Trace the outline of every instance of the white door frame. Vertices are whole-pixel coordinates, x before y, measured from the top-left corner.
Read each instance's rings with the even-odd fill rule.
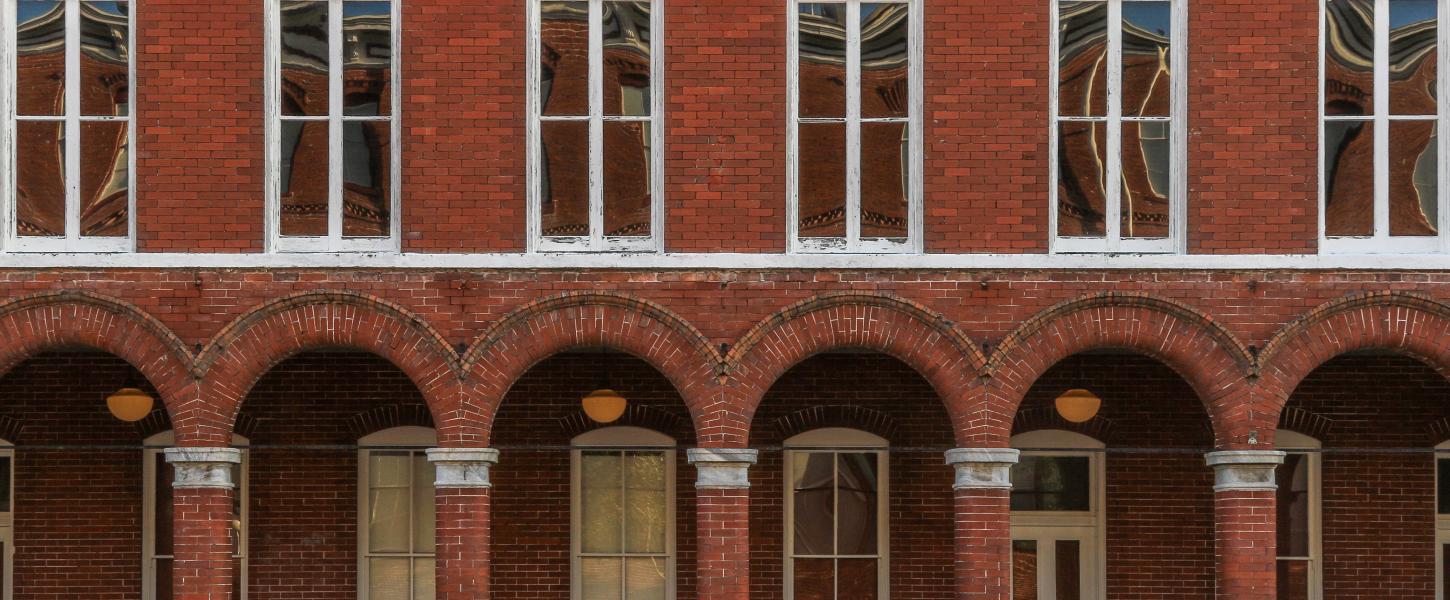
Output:
[[[1011,540],[1035,540],[1038,544],[1038,581],[1039,599],[1055,600],[1055,544],[1056,540],[1075,540],[1080,541],[1082,590],[1084,600],[1106,599],[1106,483],[1104,443],[1082,434],[1063,430],[1037,430],[1016,435],[1011,438],[1011,447],[1023,449],[1022,456],[1084,456],[1088,458],[1090,483],[1089,512],[1034,511],[1013,512],[1011,516]],[[1049,450],[1030,450],[1034,448]]]

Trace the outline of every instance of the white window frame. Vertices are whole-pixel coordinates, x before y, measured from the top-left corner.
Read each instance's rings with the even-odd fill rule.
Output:
[[[174,431],[169,430],[149,436],[144,442],[143,460],[142,585],[142,600],[152,600],[156,599],[156,509],[156,459],[175,444]],[[236,516],[233,530],[237,543],[233,556],[238,559],[241,571],[238,580],[242,582],[241,588],[233,591],[236,600],[246,600],[248,594],[249,534],[249,480],[250,460],[248,447],[250,443],[246,437],[233,433],[232,446],[241,449],[240,481],[236,482],[235,494],[239,494],[238,503],[241,507],[241,514]],[[235,529],[236,524],[240,524],[240,529]]]
[[[794,599],[794,559],[798,558],[794,552],[794,502],[793,461],[796,453],[875,453],[878,457],[877,486],[877,521],[878,525],[877,556],[832,555],[828,558],[876,558],[878,565],[878,600],[890,600],[890,496],[889,441],[881,437],[864,431],[849,428],[831,427],[811,430],[796,435],[786,440],[782,470],[784,483],[783,488],[785,519],[784,523],[783,572],[784,598],[790,600]]]
[[[1435,475],[1435,533],[1436,537],[1435,550],[1435,563],[1434,568],[1436,583],[1436,600],[1444,600],[1450,587],[1450,582],[1445,581],[1442,567],[1446,558],[1444,552],[1444,546],[1450,543],[1450,514],[1442,515],[1438,513],[1439,486],[1440,486],[1438,465],[1440,460],[1450,460],[1450,439],[1435,446],[1435,452],[1432,456],[1432,465]]]
[[[582,596],[582,540],[580,534],[582,526],[582,452],[588,450],[632,451],[659,450],[665,454],[666,517],[665,557],[667,566],[665,599],[672,600],[676,597],[676,534],[675,530],[676,442],[673,438],[653,430],[630,426],[616,426],[598,429],[576,436],[571,443],[571,482],[570,571],[571,575],[570,596],[571,600],[589,600]],[[651,553],[612,553],[605,556],[656,556]]]
[[[116,253],[133,252],[136,235],[136,152],[135,101],[136,77],[135,50],[139,0],[128,1],[128,100],[126,116],[81,116],[81,43],[80,0],[61,0],[65,6],[66,69],[64,130],[66,155],[65,237],[19,236],[15,219],[18,208],[16,170],[14,166],[17,120],[61,122],[56,117],[23,117],[16,114],[16,87],[18,79],[17,18],[16,1],[0,3],[0,32],[4,41],[0,53],[0,78],[6,82],[0,97],[0,112],[5,118],[4,138],[0,148],[0,206],[3,210],[4,249],[13,252],[41,252]],[[128,222],[126,237],[81,237],[80,230],[81,123],[91,121],[123,122],[127,124]]]
[[[1106,477],[1104,445],[1101,441],[1079,433],[1063,430],[1036,430],[1015,435],[1010,439],[1011,447],[1021,450],[1021,456],[1085,457],[1089,459],[1090,490],[1088,511],[1015,511],[1011,513],[1011,540],[1037,540],[1039,563],[1037,589],[1041,598],[1054,598],[1056,590],[1055,545],[1041,542],[1064,540],[1081,542],[1081,552],[1089,555],[1086,562],[1090,565],[1082,574],[1087,583],[1083,588],[1084,598],[1106,599],[1106,506]]]
[[[402,3],[406,0],[391,0],[391,117],[344,117],[343,76],[343,0],[318,0],[329,4],[329,105],[327,117],[304,118],[288,117],[288,120],[308,120],[328,123],[329,144],[328,187],[328,234],[324,236],[284,236],[281,232],[281,65],[281,0],[266,0],[265,22],[266,42],[265,82],[266,142],[266,235],[268,252],[334,252],[397,253],[401,251],[402,191],[401,179],[403,106],[402,99]],[[389,119],[391,127],[389,186],[391,201],[388,237],[347,237],[343,235],[344,217],[343,122],[380,121]]]
[[[435,558],[435,579],[436,575],[436,538],[434,553],[421,553],[417,552],[374,554],[369,551],[369,529],[370,454],[374,451],[404,451],[420,453],[437,446],[436,429],[416,426],[403,426],[386,429],[364,436],[358,440],[358,476],[357,495],[358,499],[357,522],[357,600],[369,600],[369,559],[375,557],[408,559]],[[409,523],[411,540],[413,519],[410,513]],[[409,585],[409,594],[413,594],[414,586]]]
[[[856,253],[860,254],[923,253],[923,77],[923,0],[880,0],[866,3],[907,5],[909,12],[908,36],[909,86],[908,119],[909,152],[907,238],[900,242],[887,239],[862,240],[860,234],[861,192],[861,123],[899,121],[899,118],[862,118],[860,103],[861,58],[860,6],[864,0],[789,0],[787,26],[787,166],[787,236],[789,253]],[[846,124],[846,238],[802,238],[799,231],[800,205],[799,124],[815,122],[840,122],[832,119],[800,118],[799,7],[803,4],[841,4],[847,11]]]
[[[542,95],[539,88],[542,71],[539,54],[542,43],[540,0],[526,0],[528,5],[527,110],[527,195],[527,249],[529,253],[552,252],[663,252],[665,139],[665,0],[648,0],[651,8],[650,116],[646,117],[604,116],[603,45],[602,7],[606,0],[589,0],[589,115],[585,117],[542,116]],[[603,158],[603,122],[647,122],[651,129],[651,236],[613,237],[604,235]],[[589,122],[589,236],[543,236],[542,224],[543,148],[540,122],[545,121]]]
[[[1320,600],[1323,591],[1322,528],[1322,442],[1310,436],[1290,430],[1280,430],[1275,433],[1275,448],[1288,454],[1298,454],[1306,457],[1309,470],[1309,484],[1308,488],[1309,500],[1309,557],[1280,558],[1276,550],[1276,564],[1282,560],[1297,560],[1309,563],[1309,600]],[[1277,485],[1286,485],[1286,482],[1277,482]]]
[[[1060,5],[1067,0],[1050,0],[1049,115],[1050,119],[1048,160],[1050,176],[1049,253],[1186,253],[1188,110],[1189,51],[1188,0],[1172,0],[1171,65],[1170,136],[1172,146],[1170,163],[1169,236],[1161,239],[1125,238],[1121,237],[1121,130],[1124,123],[1162,120],[1158,118],[1124,117],[1122,113],[1122,4],[1136,0],[1103,0],[1108,8],[1107,95],[1107,117],[1063,117],[1059,115]],[[1105,208],[1105,233],[1103,237],[1060,236],[1058,232],[1060,160],[1058,151],[1060,122],[1105,122],[1107,133]]]

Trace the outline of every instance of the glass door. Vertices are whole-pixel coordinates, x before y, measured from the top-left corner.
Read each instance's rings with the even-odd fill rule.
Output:
[[[1092,528],[1068,528],[1044,527],[1034,528],[1014,529],[1012,544],[1012,600],[1086,600],[1095,596],[1091,591],[1097,589],[1096,574],[1096,552]]]

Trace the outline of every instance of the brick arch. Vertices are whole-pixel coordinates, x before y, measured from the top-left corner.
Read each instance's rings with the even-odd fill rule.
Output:
[[[820,295],[792,304],[755,325],[726,356],[731,381],[731,394],[741,422],[735,425],[747,433],[754,414],[770,387],[793,366],[816,354],[837,349],[864,349],[884,353],[908,365],[929,382],[942,401],[958,432],[964,425],[977,372],[986,362],[979,348],[942,315],[916,303],[891,295],[862,292],[840,292]]]
[[[467,417],[482,423],[481,433],[486,443],[496,413],[507,391],[531,368],[546,358],[572,349],[605,348],[625,352],[647,362],[670,381],[685,402],[695,429],[697,443],[704,445],[737,442],[711,413],[718,410],[720,356],[701,332],[678,315],[654,302],[621,294],[610,293],[578,292],[543,298],[517,308],[480,335],[461,360],[467,377],[462,389]]]
[[[265,373],[284,360],[309,349],[337,347],[366,351],[386,359],[403,371],[420,390],[436,422],[440,423],[440,445],[449,434],[456,440],[468,436],[470,425],[464,420],[450,418],[457,412],[458,357],[443,337],[425,321],[398,305],[368,295],[345,291],[321,291],[287,295],[254,308],[224,327],[201,352],[196,364],[203,377],[211,413],[202,416],[208,427],[185,438],[178,427],[178,445],[220,443],[228,439],[244,398]]]
[[[1260,412],[1265,423],[1277,423],[1281,412],[1292,394],[1310,373],[1334,357],[1356,350],[1377,349],[1394,351],[1418,360],[1450,379],[1450,305],[1427,297],[1399,292],[1374,292],[1353,295],[1327,302],[1289,323],[1271,339],[1260,356],[1262,403]]]
[[[1143,294],[1103,293],[1063,302],[1034,315],[1005,338],[992,355],[983,371],[987,379],[984,398],[970,435],[972,442],[996,447],[1007,443],[1021,401],[1040,376],[1059,361],[1085,351],[1114,348],[1131,350],[1159,360],[1183,377],[1202,401],[1213,424],[1217,443],[1228,444],[1245,418],[1242,412],[1251,397],[1249,384],[1255,375],[1255,363],[1250,353],[1238,339],[1210,317],[1184,304]]]
[[[166,411],[178,422],[187,423],[180,415],[196,400],[198,391],[193,356],[184,342],[160,321],[131,304],[118,299],[83,291],[57,291],[26,296],[0,302],[0,367],[0,375],[7,372],[21,362],[45,351],[68,347],[87,347],[107,352],[124,360],[140,372],[156,390]]]

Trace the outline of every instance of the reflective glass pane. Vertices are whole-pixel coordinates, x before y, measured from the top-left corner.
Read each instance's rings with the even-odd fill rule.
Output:
[[[65,209],[66,195],[64,123],[57,121],[15,121],[16,149],[15,163],[17,236],[65,236]]]
[[[0,511],[5,513],[12,512],[12,489],[11,485],[12,473],[12,462],[11,457],[5,456],[0,456]],[[5,556],[0,553],[0,557]]]
[[[1309,498],[1310,474],[1310,456],[1303,454],[1290,453],[1286,455],[1283,463],[1276,467],[1275,477],[1278,484],[1276,492],[1276,520],[1277,552],[1280,557],[1309,557],[1310,513]]]
[[[802,3],[799,7],[799,47],[799,117],[811,117],[844,118],[846,109],[846,4]]]
[[[16,114],[36,116],[43,115],[57,116],[64,114],[65,76],[65,7],[61,1],[22,0],[17,3],[16,56]]]
[[[101,2],[81,2],[81,45],[80,72],[81,114],[91,116],[126,115],[129,109],[129,11],[127,2],[99,1]]]
[[[1368,115],[1373,113],[1374,76],[1373,71],[1374,31],[1374,0],[1325,0],[1325,23],[1324,98],[1326,115]]]
[[[793,588],[795,600],[835,600],[834,590],[835,584],[834,559],[824,558],[814,558],[810,559],[793,559]]]
[[[173,561],[168,558],[159,558],[155,560],[155,596],[156,600],[172,600],[174,597],[173,570]]]
[[[877,491],[878,455],[871,453],[840,453],[838,457],[837,495],[837,555],[872,555],[877,553],[878,527],[878,502]]]
[[[622,570],[623,558],[582,558],[580,562],[582,590],[581,598],[587,598],[591,600],[622,600]]]
[[[1120,235],[1125,238],[1165,238],[1169,236],[1172,148],[1171,123],[1166,121],[1124,122],[1121,129],[1122,141],[1121,170]]]
[[[413,600],[436,600],[436,583],[435,562],[434,558],[418,558],[414,560],[413,587]]]
[[[281,52],[281,88],[280,92],[281,114],[290,116],[301,115],[321,116],[329,113],[329,54],[328,17],[329,3],[304,0],[280,0]]]
[[[878,559],[848,559],[844,558],[837,561],[837,584],[836,599],[841,600],[873,600],[878,597]]]
[[[1106,60],[1108,41],[1108,6],[1104,0],[1059,3],[1058,96],[1059,114],[1065,116],[1107,116],[1107,88],[1108,82]]]
[[[607,121],[603,123],[604,146],[603,155],[604,235],[619,237],[647,237],[651,234],[652,202],[651,184],[652,162],[652,135],[650,123],[639,121]]]
[[[630,2],[607,1],[603,3],[603,76],[604,96],[603,115],[641,116],[650,114],[651,37],[650,32],[651,7],[648,1]]]
[[[1172,86],[1171,80],[1172,14],[1171,2],[1164,0],[1122,2],[1122,115],[1127,116],[1169,116],[1171,109]]]
[[[343,235],[347,237],[385,237],[389,234],[391,210],[391,123],[387,121],[344,121],[343,126]]]
[[[792,455],[793,522],[794,553],[800,555],[834,555],[835,498],[833,493],[835,485],[835,462],[833,453],[815,453],[797,452]]]
[[[1015,511],[1090,511],[1091,483],[1090,459],[1085,456],[1029,456],[1023,456],[1011,470],[1012,489],[1011,496],[1011,509]]]
[[[622,519],[624,512],[622,493],[622,461],[620,453],[611,451],[582,451],[580,473],[581,479],[580,522],[582,530],[581,541],[581,550],[585,552],[621,552],[623,548],[621,539]]]
[[[909,114],[909,6],[905,4],[882,4],[862,3],[861,10],[861,115],[865,118],[906,118]]]
[[[540,2],[541,20],[540,57],[540,90],[541,114],[548,116],[582,116],[588,114],[589,80],[588,3],[580,1],[551,1]]]
[[[626,558],[626,572],[625,576],[626,600],[666,600],[667,560],[661,557]]]
[[[164,453],[157,452],[154,458],[154,478],[153,483],[155,492],[153,509],[154,513],[154,554],[160,556],[171,556],[173,552],[174,536],[173,532],[174,520],[174,503],[172,483],[175,477],[172,465],[166,461]]]
[[[128,123],[124,121],[83,121],[80,125],[80,152],[81,236],[122,237],[128,235],[130,183]]]
[[[1324,218],[1326,236],[1367,236],[1373,233],[1374,211],[1374,123],[1363,121],[1325,121],[1323,138],[1325,197]]]
[[[1438,458],[1436,462],[1437,468],[1437,513],[1443,515],[1450,515],[1450,458]]]
[[[412,459],[413,463],[412,502],[413,537],[413,551],[420,553],[433,553],[435,549],[435,530],[436,524],[435,511],[436,505],[434,491],[434,483],[436,476],[435,468],[423,453],[414,453]]]
[[[1056,600],[1080,600],[1082,596],[1081,591],[1081,543],[1076,540],[1055,540],[1055,568]]]
[[[280,158],[281,234],[287,236],[321,236],[328,234],[328,175],[329,145],[328,122],[283,120],[280,125]]]
[[[907,236],[908,202],[910,175],[910,152],[909,125],[904,122],[862,123],[861,128],[862,157],[861,162],[861,238],[882,238],[904,240]]]
[[[799,146],[798,162],[799,166],[799,235],[804,238],[823,237],[845,238],[846,232],[845,214],[846,206],[846,128],[844,123],[801,123],[798,128]]]
[[[542,232],[544,236],[589,236],[589,160],[588,123],[579,121],[546,121],[541,123],[540,130],[542,162],[541,201]]]
[[[1400,115],[1437,115],[1437,22],[1437,0],[1389,0],[1390,40],[1389,73],[1390,113]]]
[[[1309,600],[1309,562],[1300,560],[1279,560],[1276,564],[1277,591],[1276,600]]]
[[[1039,600],[1038,585],[1038,565],[1037,544],[1035,540],[1013,540],[1012,545],[1012,600]]]
[[[1066,237],[1100,237],[1105,235],[1105,220],[1107,127],[1105,122],[1064,122],[1058,122],[1058,235]]]
[[[410,558],[370,558],[368,566],[368,600],[409,600],[411,584],[410,575]]]
[[[666,459],[664,452],[627,452],[624,459],[625,469],[625,551],[633,553],[664,553],[666,549],[667,520]]]
[[[1389,123],[1389,216],[1390,234],[1397,236],[1435,236],[1438,229],[1438,143],[1436,121],[1396,120]]]
[[[344,115],[391,115],[392,75],[391,71],[392,45],[391,1],[361,1],[349,0],[343,3],[343,79]]]
[[[409,539],[411,490],[410,458],[407,452],[372,452],[369,456],[369,521],[368,546],[370,552],[408,552],[411,546]]]

